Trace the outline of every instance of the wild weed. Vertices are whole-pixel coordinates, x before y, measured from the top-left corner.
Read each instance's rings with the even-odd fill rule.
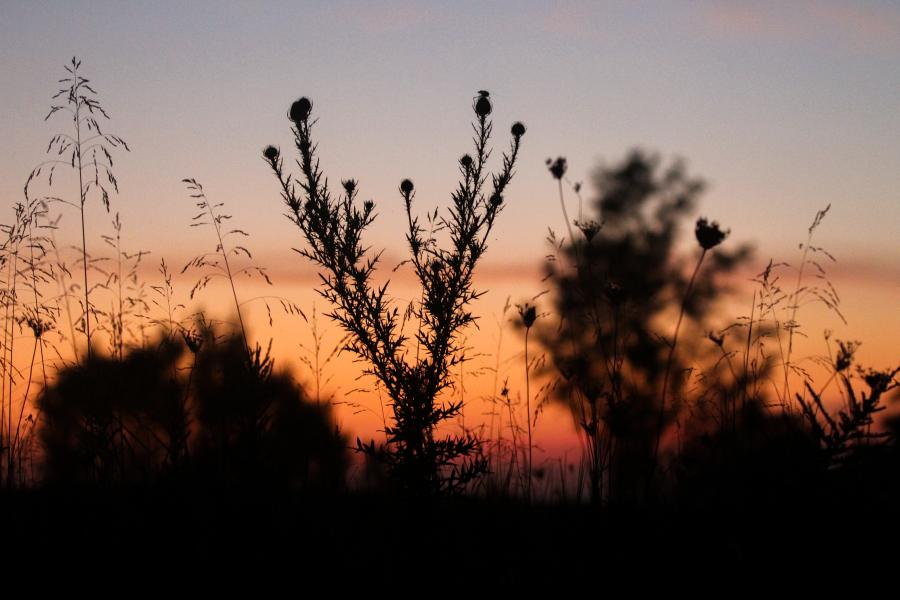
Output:
[[[410,261],[422,290],[422,301],[410,311],[421,325],[415,334],[416,354],[410,352],[408,336],[403,332],[403,317],[387,298],[387,284],[379,285],[373,281],[381,253],[373,254],[362,244],[362,234],[375,218],[375,203],[368,199],[359,206],[356,180],[343,181],[343,193],[334,198],[321,171],[312,134],[312,102],[304,97],[294,103],[289,111],[303,175],[295,178],[285,172],[280,151],[271,145],[263,153],[280,184],[289,219],[299,228],[308,246],[298,252],[322,268],[320,293],[335,307],[330,314],[351,336],[346,347],[368,365],[367,372],[376,377],[392,399],[393,423],[387,427],[387,445],[381,448],[357,440],[357,449],[382,459],[401,488],[414,494],[456,493],[488,470],[477,439],[469,435],[435,438],[436,426],[459,415],[462,406],[455,401],[440,402],[438,395],[452,384],[452,371],[465,357],[459,336],[462,329],[476,320],[467,307],[482,294],[472,288],[473,270],[487,248],[487,238],[504,204],[504,193],[511,179],[525,127],[520,123],[513,125],[511,150],[503,155],[501,169],[486,186],[492,106],[487,92],[478,94],[473,105],[476,114],[474,155],[465,154],[459,161],[461,178],[448,215],[437,221],[450,237],[451,249],[442,249],[413,214],[414,184],[406,178],[398,186],[407,215]]]
[[[26,189],[33,180],[46,173],[48,186],[53,186],[55,172],[59,167],[72,169],[78,181],[78,201],[73,201],[55,197],[51,199],[76,208],[79,212],[81,225],[83,288],[84,303],[82,324],[87,340],[87,357],[91,356],[91,321],[93,308],[90,302],[90,291],[88,273],[91,263],[87,247],[85,207],[91,193],[98,193],[106,211],[110,212],[110,191],[118,193],[118,183],[113,173],[113,150],[121,148],[129,152],[129,147],[122,138],[104,131],[100,123],[109,118],[89,80],[80,74],[81,61],[73,57],[70,64],[65,66],[67,76],[59,81],[63,87],[53,96],[54,100],[60,99],[61,103],[52,105],[46,119],[58,112],[71,114],[72,128],[69,133],[59,133],[51,138],[47,151],[56,157],[39,164],[29,176]]]
[[[273,298],[279,302],[285,313],[305,317],[303,311],[294,303],[278,296],[264,296],[239,302],[235,281],[238,276],[256,277],[261,278],[267,285],[272,286],[272,282],[265,268],[254,264],[249,264],[239,268],[233,266],[230,258],[243,256],[250,260],[254,257],[245,245],[229,242],[233,238],[249,238],[249,234],[244,230],[236,228],[226,229],[225,225],[233,216],[222,212],[225,203],[213,203],[206,196],[201,185],[195,179],[190,178],[181,180],[186,184],[199,212],[192,219],[191,227],[211,226],[216,234],[217,244],[214,251],[198,255],[189,261],[182,269],[182,274],[191,269],[201,269],[201,276],[191,289],[190,298],[194,299],[195,295],[215,279],[220,277],[226,279],[229,285],[238,321],[240,335],[249,354],[251,350],[248,340],[242,308],[249,301],[260,299],[265,301],[270,323],[272,322],[271,310],[268,300]]]

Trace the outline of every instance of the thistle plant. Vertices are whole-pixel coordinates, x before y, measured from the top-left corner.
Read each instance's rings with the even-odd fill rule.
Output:
[[[87,356],[91,356],[91,310],[88,272],[90,264],[86,239],[85,206],[91,194],[99,194],[105,208],[110,212],[110,190],[118,194],[118,183],[113,173],[113,150],[120,148],[130,150],[122,138],[104,131],[100,123],[109,118],[89,80],[79,73],[81,61],[73,57],[70,64],[64,66],[68,76],[58,81],[62,86],[52,99],[61,103],[52,105],[45,121],[57,112],[70,114],[73,124],[70,132],[55,134],[50,141],[46,152],[56,157],[38,165],[29,176],[26,188],[27,196],[29,184],[43,174],[47,175],[47,183],[52,187],[57,168],[68,168],[74,171],[78,181],[78,200],[74,202],[57,197],[52,198],[79,209],[81,226],[84,309],[83,325],[87,341]]]
[[[461,402],[441,398],[441,393],[453,385],[452,370],[467,358],[459,333],[476,320],[468,306],[483,294],[473,288],[474,268],[486,250],[488,237],[504,205],[504,193],[512,177],[525,127],[520,123],[513,124],[510,150],[503,154],[500,171],[491,175],[488,170],[492,104],[488,92],[480,92],[474,101],[474,152],[459,159],[460,180],[447,215],[438,217],[436,230],[448,233],[450,247],[442,248],[437,239],[423,228],[413,210],[415,187],[409,178],[398,185],[407,219],[406,239],[410,253],[409,262],[422,289],[420,301],[412,306],[409,314],[420,324],[411,338],[404,330],[405,316],[388,298],[388,283],[376,284],[375,275],[381,253],[372,253],[362,242],[363,233],[375,220],[375,204],[371,199],[359,204],[356,180],[343,181],[343,190],[334,196],[320,167],[313,135],[312,102],[305,97],[295,101],[288,112],[299,156],[300,177],[286,173],[280,151],[272,145],[262,153],[277,177],[289,219],[298,227],[307,245],[297,251],[320,268],[320,294],[334,306],[330,316],[348,332],[347,349],[367,364],[366,372],[376,377],[391,399],[392,421],[386,427],[386,444],[381,447],[357,439],[357,449],[382,460],[401,489],[416,496],[458,492],[489,469],[480,449],[480,442],[472,433],[439,435],[438,425],[461,414]]]

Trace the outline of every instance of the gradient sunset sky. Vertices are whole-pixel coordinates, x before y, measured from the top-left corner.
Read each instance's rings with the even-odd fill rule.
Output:
[[[568,156],[571,180],[587,179],[598,161],[614,163],[635,146],[686,159],[690,171],[710,183],[699,211],[731,228],[733,240],[756,242],[760,264],[771,258],[792,261],[817,209],[833,206],[816,239],[840,260],[830,272],[844,299],[850,335],[864,341],[861,355],[881,367],[897,361],[900,313],[900,5],[891,1],[839,2],[377,2],[53,2],[1,0],[0,5],[0,132],[0,195],[7,206],[19,200],[27,173],[42,160],[50,135],[69,124],[60,119],[43,120],[66,63],[77,54],[112,118],[109,130],[125,138],[134,151],[117,157],[116,172],[122,192],[112,203],[122,216],[130,242],[178,265],[207,246],[187,227],[194,209],[180,179],[195,176],[215,201],[224,201],[240,226],[250,232],[261,262],[288,279],[310,271],[289,249],[301,242],[282,212],[276,184],[259,153],[267,143],[277,144],[289,155],[292,138],[285,115],[290,102],[303,94],[313,98],[322,167],[332,180],[359,178],[362,197],[375,199],[380,215],[369,240],[397,258],[403,254],[398,183],[405,176],[415,180],[420,212],[447,202],[457,176],[456,159],[470,148],[471,99],[480,88],[492,92],[498,155],[514,119],[528,125],[518,172],[486,258],[482,288],[506,270],[522,274],[518,283],[497,279],[494,287],[527,296],[537,292],[548,227],[564,230],[554,184],[543,163],[548,156]],[[108,228],[109,218],[95,202],[88,213],[97,231]],[[505,291],[488,298],[487,313],[503,303]]]

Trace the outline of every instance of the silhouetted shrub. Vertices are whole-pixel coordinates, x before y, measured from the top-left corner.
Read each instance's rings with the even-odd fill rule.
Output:
[[[676,355],[670,325],[680,309],[690,320],[702,322],[725,289],[720,278],[749,257],[749,248],[716,249],[704,263],[711,225],[703,219],[697,223],[697,241],[702,247],[701,259],[680,256],[675,248],[704,188],[702,181],[689,175],[680,161],[663,167],[658,157],[635,150],[618,165],[598,167],[593,176],[596,196],[567,227],[569,239],[561,241],[551,235],[558,256],[546,266],[559,323],[546,320],[536,329],[537,339],[548,350],[561,377],[552,391],[552,398],[568,405],[586,438],[590,454],[588,463],[593,498],[629,499],[642,495],[655,468],[658,439],[679,411],[686,370],[697,349],[690,343]],[[562,187],[568,163],[561,157],[546,163],[558,183],[564,216],[569,221]],[[676,401],[662,402],[667,387]]]
[[[345,453],[346,443],[331,421],[328,405],[317,406],[288,374],[275,372],[272,358],[258,346],[249,355],[241,337],[233,336],[218,342],[211,331],[205,331],[205,341],[193,367],[193,404],[196,421],[195,462],[208,473],[227,482],[268,482],[295,488],[311,487],[336,489],[342,485],[346,467]]]
[[[480,91],[474,102],[475,156],[463,157],[458,166],[461,176],[448,216],[429,215],[430,233],[413,213],[414,183],[406,178],[398,185],[406,212],[411,265],[422,290],[421,300],[402,312],[388,300],[387,285],[375,283],[375,272],[379,257],[363,245],[362,235],[375,219],[374,201],[357,202],[358,189],[354,180],[344,182],[343,193],[333,197],[320,167],[312,134],[311,101],[302,97],[289,110],[302,175],[295,177],[285,171],[281,154],[266,147],[262,154],[278,178],[289,219],[298,227],[307,244],[299,252],[322,269],[319,293],[334,307],[331,315],[348,333],[347,348],[369,366],[367,372],[377,378],[391,399],[391,423],[385,427],[387,442],[383,447],[357,440],[357,449],[385,463],[396,485],[407,493],[422,495],[459,492],[489,468],[480,451],[480,441],[471,435],[440,434],[436,427],[458,415],[463,403],[440,397],[451,384],[454,367],[466,359],[459,333],[475,320],[468,306],[482,294],[473,288],[474,268],[486,250],[488,237],[504,204],[503,195],[511,179],[525,126],[517,122],[511,129],[512,139],[510,150],[502,155],[500,172],[491,175],[487,169],[492,123],[487,119],[493,109],[487,91]],[[444,230],[451,241],[448,249],[442,248],[432,232]],[[405,330],[408,318],[419,321],[412,334]]]
[[[314,405],[287,373],[273,373],[273,360],[257,347],[249,356],[239,335],[219,340],[210,329],[202,330],[202,341],[191,337],[192,356],[185,366],[185,346],[171,337],[151,346],[129,350],[121,360],[105,357],[95,351],[85,363],[60,370],[56,383],[47,388],[38,401],[43,417],[39,433],[44,449],[44,467],[46,482],[104,484],[169,482],[216,484],[266,484],[297,489],[336,489],[343,484],[346,466],[344,440],[332,424],[328,408]]]

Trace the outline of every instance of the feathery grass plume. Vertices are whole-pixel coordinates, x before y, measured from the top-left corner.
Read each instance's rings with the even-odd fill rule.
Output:
[[[438,228],[449,233],[451,248],[443,249],[412,212],[416,186],[407,178],[400,183],[399,190],[406,213],[411,264],[422,290],[421,301],[410,310],[421,325],[413,336],[417,350],[411,353],[412,341],[403,330],[404,315],[388,300],[387,284],[375,284],[375,272],[381,253],[372,253],[363,245],[362,235],[375,219],[374,202],[358,203],[358,186],[346,187],[339,196],[333,196],[321,171],[312,134],[312,102],[305,97],[296,101],[289,110],[302,174],[297,178],[285,172],[282,158],[269,151],[263,154],[279,181],[288,218],[299,228],[307,246],[297,251],[322,269],[320,294],[334,306],[330,315],[349,333],[347,348],[367,365],[367,372],[375,376],[391,398],[392,423],[386,427],[387,444],[380,448],[357,439],[357,449],[384,461],[398,486],[410,494],[423,495],[459,492],[488,469],[477,438],[469,434],[438,437],[437,426],[461,413],[459,401],[441,400],[440,393],[452,385],[452,370],[466,359],[459,332],[476,320],[467,307],[483,293],[473,289],[473,270],[487,248],[487,239],[504,204],[503,194],[512,178],[524,127],[515,127],[509,152],[503,154],[500,172],[490,175],[486,169],[492,125],[488,118],[493,109],[487,92],[480,92],[474,101],[474,150],[471,163],[460,161],[461,180],[453,193],[448,216],[437,217]]]
[[[44,120],[57,113],[70,113],[73,125],[70,132],[56,134],[51,138],[46,152],[55,158],[40,163],[31,173],[26,184],[26,193],[31,182],[45,174],[49,186],[53,187],[55,171],[59,168],[68,168],[74,171],[78,181],[78,200],[74,201],[57,198],[53,199],[79,209],[81,223],[83,287],[84,304],[83,311],[83,328],[87,341],[87,356],[91,355],[91,323],[92,309],[88,279],[90,261],[87,249],[85,217],[85,206],[91,193],[98,193],[106,211],[110,212],[110,193],[119,191],[118,182],[113,172],[113,151],[119,149],[130,150],[126,142],[119,136],[106,132],[100,123],[110,118],[97,97],[97,93],[88,79],[79,72],[81,61],[73,57],[69,65],[64,65],[68,75],[58,82],[63,85],[52,98],[60,104],[53,104]]]
[[[211,226],[216,234],[217,245],[214,251],[198,255],[189,261],[181,270],[182,274],[191,269],[205,270],[189,292],[191,299],[215,279],[221,277],[228,281],[238,321],[240,335],[248,352],[253,352],[248,341],[242,308],[245,304],[257,300],[264,300],[270,325],[273,321],[270,300],[277,301],[286,314],[299,316],[306,319],[305,314],[295,303],[280,296],[261,296],[239,301],[235,281],[238,276],[261,277],[267,285],[272,286],[272,282],[265,268],[254,264],[249,264],[238,268],[231,261],[242,256],[251,261],[253,257],[247,246],[238,243],[230,244],[232,237],[249,238],[249,232],[236,228],[226,229],[225,223],[233,217],[223,212],[224,203],[212,203],[205,194],[202,185],[191,177],[181,180],[186,184],[199,212],[192,219],[191,227]],[[271,154],[268,147],[264,152],[267,156]]]
[[[112,222],[114,235],[103,235],[102,240],[115,250],[114,266],[106,273],[106,280],[103,287],[111,292],[112,298],[110,310],[102,313],[106,316],[106,323],[101,325],[100,329],[107,329],[112,355],[120,360],[124,357],[126,349],[126,337],[130,338],[135,346],[143,345],[146,341],[145,328],[146,314],[149,310],[146,294],[145,284],[138,276],[142,260],[150,252],[142,250],[132,253],[126,252],[122,246],[122,224],[118,211]]]

